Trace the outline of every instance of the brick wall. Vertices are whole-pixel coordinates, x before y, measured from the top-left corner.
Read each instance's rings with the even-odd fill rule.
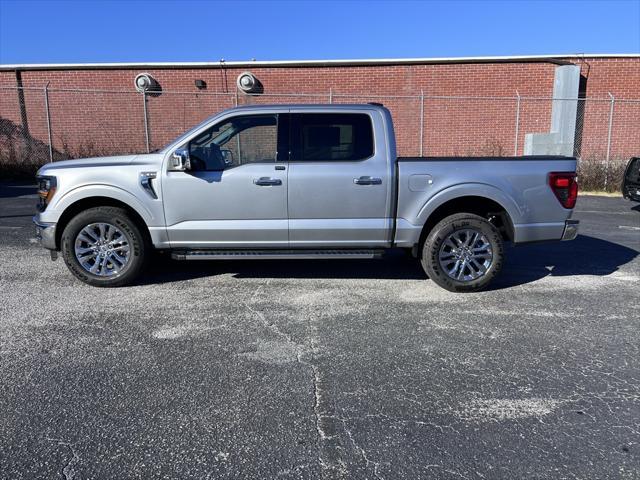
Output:
[[[613,156],[624,158],[640,155],[640,58],[630,59],[619,58],[615,59],[589,59],[575,63],[581,67],[581,74],[586,80],[585,97],[590,98],[599,98],[604,100],[586,101],[584,111],[585,122],[582,131],[584,155],[603,159],[606,150],[609,116],[611,106],[609,92],[616,99],[613,114],[611,149]]]
[[[422,136],[424,155],[513,154],[515,145],[516,90],[522,97],[552,97],[555,64],[547,62],[491,63],[302,67],[202,68],[54,70],[26,70],[21,72],[29,134],[39,141],[48,142],[42,87],[48,84],[54,149],[62,153],[140,152],[145,148],[144,121],[142,97],[133,88],[134,76],[144,71],[150,73],[162,87],[162,94],[148,97],[147,104],[151,146],[158,147],[213,113],[238,103],[327,103],[332,90],[334,102],[381,101],[393,112],[400,155],[419,155]],[[606,144],[610,103],[606,100],[609,92],[616,97],[612,153],[622,156],[640,153],[640,102],[629,102],[623,99],[640,99],[640,58],[585,58],[577,62],[586,81],[585,95],[595,100],[586,102],[583,109],[582,156],[600,156]],[[551,101],[539,99],[524,99],[520,106],[518,153],[522,153],[525,134],[549,131]],[[16,90],[0,90],[0,117],[17,125],[23,125]],[[266,95],[259,97],[236,96],[235,80],[240,73],[249,69],[261,82]],[[12,71],[0,71],[0,86],[16,86],[16,74]],[[194,84],[195,78],[207,82],[207,89],[199,92]],[[109,90],[101,93],[70,91],[70,89],[88,89]],[[513,97],[467,99],[443,98],[456,96],[471,97]],[[291,98],[289,93],[322,95]],[[420,109],[424,110],[424,127],[420,132]],[[422,107],[419,97],[421,90],[427,96]]]

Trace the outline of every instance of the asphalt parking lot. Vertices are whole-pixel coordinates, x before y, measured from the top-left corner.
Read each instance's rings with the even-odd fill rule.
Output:
[[[491,291],[474,294],[451,294],[433,285],[411,259],[399,256],[373,261],[323,261],[183,263],[159,260],[136,287],[98,290],[75,281],[61,260],[50,262],[48,252],[36,246],[30,221],[35,202],[33,187],[3,184],[0,193],[0,478],[20,479],[157,478],[360,478],[509,479],[640,478],[640,210],[621,198],[580,197],[575,217],[581,220],[581,235],[573,242],[530,245],[511,249],[501,277]]]

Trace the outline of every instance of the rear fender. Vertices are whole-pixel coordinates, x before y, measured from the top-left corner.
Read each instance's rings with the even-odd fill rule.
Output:
[[[512,224],[518,224],[522,216],[522,211],[513,199],[497,188],[487,184],[477,183],[464,183],[449,187],[426,199],[424,204],[420,210],[415,221],[415,225],[425,225],[431,214],[439,207],[447,202],[461,197],[474,196],[487,198],[501,205],[506,211]]]

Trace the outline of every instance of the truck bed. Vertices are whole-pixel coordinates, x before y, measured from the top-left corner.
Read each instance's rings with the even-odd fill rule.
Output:
[[[397,164],[397,202],[396,245],[402,245],[414,242],[420,228],[433,211],[446,202],[464,197],[480,197],[494,201],[508,213],[515,243],[561,239],[565,226],[565,221],[570,218],[572,211],[562,206],[549,185],[549,172],[576,172],[576,159],[572,157],[552,156],[520,156],[516,157],[399,157]]]
[[[398,157],[398,162],[409,162],[432,161],[454,161],[458,162],[463,161],[533,161],[576,160],[577,157],[548,155],[530,155],[528,156],[502,156],[498,157],[482,156],[433,156],[411,157]]]

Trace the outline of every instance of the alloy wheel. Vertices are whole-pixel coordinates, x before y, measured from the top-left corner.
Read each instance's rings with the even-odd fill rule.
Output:
[[[469,282],[484,276],[491,266],[493,261],[493,251],[490,243],[486,236],[480,231],[473,229],[461,229],[453,232],[447,236],[440,249],[438,258],[440,266],[445,273],[451,278],[458,281]]]
[[[124,232],[112,224],[102,222],[87,225],[76,235],[75,246],[75,256],[82,267],[91,274],[103,277],[117,276],[129,264],[130,254],[130,240]]]

